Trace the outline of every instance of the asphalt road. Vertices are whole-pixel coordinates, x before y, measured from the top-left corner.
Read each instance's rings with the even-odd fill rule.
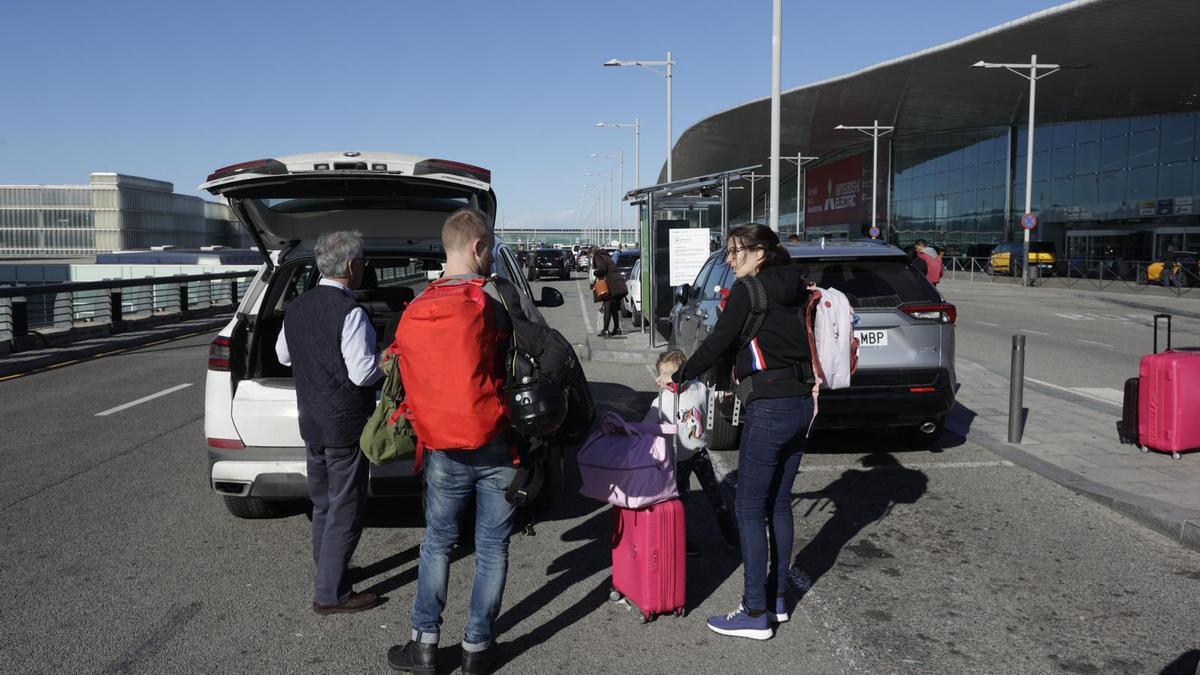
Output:
[[[740,596],[739,558],[721,544],[701,497],[689,509],[689,530],[706,551],[689,569],[689,616],[641,626],[627,607],[607,601],[609,512],[597,503],[565,496],[534,538],[515,537],[501,630],[508,672],[981,672],[1158,672],[1174,661],[1194,663],[1198,647],[1200,556],[961,439],[949,438],[939,453],[900,448],[888,433],[831,435],[817,439],[795,488],[797,566],[815,581],[794,618],[767,643],[716,637],[703,626],[705,616],[735,609]],[[382,608],[354,616],[318,617],[311,612],[311,563],[308,521],[302,516],[263,521],[234,520],[208,487],[202,429],[203,379],[207,339],[194,338],[0,382],[0,442],[7,464],[0,476],[0,660],[8,672],[385,672],[384,651],[406,636],[421,532],[415,501],[377,501],[355,561],[366,577],[357,588],[375,587],[391,598]],[[970,321],[1046,315],[957,286],[952,297],[960,306],[959,355],[986,363],[1007,362],[1007,334],[972,328]],[[1071,345],[1079,336],[1131,350],[1144,339],[1137,325],[1047,341],[1060,355],[1045,362],[1047,377],[1074,376],[1061,386],[1091,388],[1119,386],[1078,373],[1126,358]],[[651,396],[652,379],[643,366],[591,363],[587,369],[601,407],[638,415]],[[468,548],[454,564],[442,655],[448,667],[456,662],[454,644],[463,627],[472,562]],[[594,318],[594,306],[580,301],[577,283],[553,281],[568,301],[546,316],[578,343]],[[735,482],[736,452],[717,460]],[[1028,328],[1058,336],[1058,324],[1029,323]],[[568,495],[577,474],[568,469]],[[131,407],[120,406],[169,391]]]

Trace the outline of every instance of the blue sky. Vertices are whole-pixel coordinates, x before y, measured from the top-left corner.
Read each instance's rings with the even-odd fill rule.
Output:
[[[606,59],[663,59],[670,48],[675,57],[674,128],[676,139],[688,126],[713,113],[770,93],[771,0],[609,0],[602,2],[522,0],[350,1],[68,2],[41,0],[8,4],[0,19],[0,183],[84,183],[91,171],[116,171],[171,181],[188,194],[216,167],[247,160],[317,150],[387,150],[443,157],[490,167],[505,223],[514,225],[572,224],[590,212],[586,172],[616,170],[616,163],[589,158],[591,153],[626,152],[626,187],[633,187],[633,130],[593,128],[596,121],[642,121],[642,183],[653,183],[665,156],[665,80],[638,68],[602,69]],[[849,72],[976,32],[1055,5],[1045,0],[1012,0],[1001,4],[959,0],[847,0],[816,2],[784,1],[784,89]]]

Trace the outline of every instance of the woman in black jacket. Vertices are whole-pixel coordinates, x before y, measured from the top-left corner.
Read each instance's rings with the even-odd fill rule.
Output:
[[[710,618],[707,625],[717,633],[756,639],[772,637],[772,624],[789,620],[786,597],[793,544],[794,526],[790,495],[805,446],[813,411],[812,388],[812,365],[807,329],[801,317],[810,295],[799,267],[790,264],[790,255],[780,244],[777,234],[762,224],[749,224],[730,231],[726,243],[726,258],[738,279],[712,332],[670,379],[660,378],[659,385],[681,384],[702,375],[727,355],[734,352],[739,397],[745,404],[735,505],[744,571],[744,592],[741,606],[735,612]],[[742,332],[751,313],[751,301],[745,277],[757,277],[766,293],[767,304],[761,327],[751,339],[743,339]]]
[[[600,298],[593,289],[595,301],[602,303],[603,325],[598,337],[618,336],[622,334],[619,323],[622,300],[627,294],[627,288],[625,280],[616,266],[611,256],[605,251],[597,248],[593,258],[593,274],[597,280],[604,279],[608,287],[608,298]],[[609,328],[610,321],[612,326],[611,332]]]

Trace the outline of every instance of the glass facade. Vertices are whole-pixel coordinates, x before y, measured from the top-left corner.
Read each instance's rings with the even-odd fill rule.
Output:
[[[234,216],[226,205],[174,193],[171,183],[115,174],[93,174],[90,185],[0,185],[0,256],[19,257],[77,256],[162,245],[195,248],[208,245],[247,246],[248,242]]]

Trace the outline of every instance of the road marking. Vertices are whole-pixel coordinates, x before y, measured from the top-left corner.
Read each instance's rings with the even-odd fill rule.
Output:
[[[1074,391],[1086,395],[1105,400],[1116,405],[1122,405],[1124,396],[1123,392],[1112,388],[1075,388]]]
[[[924,463],[916,462],[897,465],[887,465],[879,467],[867,467],[860,464],[814,465],[801,465],[801,472],[842,472],[850,470],[870,471],[878,469],[891,470],[957,469],[968,468],[1010,468],[1015,466],[1012,462],[1004,460],[989,460],[987,461],[933,462]]]
[[[1029,329],[1020,329],[1019,333],[1020,332],[1029,334],[1033,334],[1043,336],[1048,336],[1051,334],[1042,332]]]
[[[584,294],[581,281],[577,280],[576,283],[582,313],[588,335],[590,336],[594,330],[588,314],[589,314],[587,307],[584,301]]]
[[[95,416],[106,416],[169,394],[185,389],[193,385],[193,383],[185,383],[161,391],[135,400],[125,404],[97,413]]]
[[[991,327],[999,327],[999,324],[981,321],[978,321],[977,323]]]
[[[1025,379],[1036,384],[1057,390],[1077,395],[1108,404],[1122,405],[1119,398],[1115,401],[1108,397],[1095,394],[1093,389],[1087,388],[1073,388],[1062,386],[1032,378],[1027,376]]]
[[[1106,347],[1113,347],[1113,345],[1105,343],[1083,339],[1077,339],[1078,342],[1094,345]]]

